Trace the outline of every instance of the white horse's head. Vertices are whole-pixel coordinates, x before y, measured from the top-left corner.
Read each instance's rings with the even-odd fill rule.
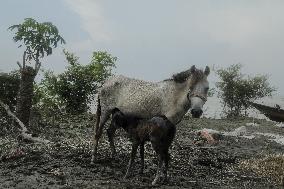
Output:
[[[209,83],[207,79],[207,75],[208,76],[210,72],[210,69],[207,65],[204,71],[196,69],[195,66],[192,66],[190,70],[191,74],[191,75],[188,81],[189,85],[189,91],[187,97],[191,104],[191,113],[194,118],[198,118],[202,115],[203,111],[203,109],[202,111],[203,106],[207,100],[207,98],[209,87]]]
[[[190,103],[191,113],[194,118],[198,118],[202,115],[203,111],[202,110],[203,106],[207,100],[207,96],[209,88],[209,84],[207,80],[207,76],[209,75],[210,71],[209,67],[207,65],[204,71],[198,69],[197,70],[195,66],[193,66],[188,70],[184,71],[174,75],[173,78],[177,83],[182,83],[186,85],[187,99],[188,99]]]

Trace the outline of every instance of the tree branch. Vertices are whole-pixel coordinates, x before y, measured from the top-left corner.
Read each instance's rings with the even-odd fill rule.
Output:
[[[22,71],[23,68],[19,61],[17,61],[18,66],[20,67],[20,71]]]
[[[23,58],[23,69],[25,69],[26,63],[26,51],[24,51]]]
[[[37,74],[41,66],[41,62],[39,60],[39,52],[37,50],[36,56],[35,54],[35,58],[33,54],[33,57],[36,62],[35,65],[35,70],[36,74]]]
[[[7,114],[13,118],[18,123],[21,128],[21,135],[24,139],[34,142],[44,143],[48,143],[51,141],[43,139],[42,139],[38,137],[33,137],[31,134],[27,133],[28,131],[26,127],[20,119],[13,113],[11,111],[8,105],[3,102],[0,99],[0,105],[6,110]]]
[[[35,70],[36,74],[37,74],[41,66],[41,63],[37,60],[36,64],[35,65]]]

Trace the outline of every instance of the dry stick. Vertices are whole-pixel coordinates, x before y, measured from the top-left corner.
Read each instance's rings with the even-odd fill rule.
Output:
[[[26,127],[23,123],[16,115],[12,113],[8,105],[7,105],[0,100],[0,104],[6,111],[8,115],[15,119],[20,126],[21,128],[21,135],[24,139],[35,142],[44,143],[48,143],[51,141],[43,139],[42,139],[38,137],[32,137],[32,135],[27,133],[28,131]]]
[[[19,61],[17,61],[18,66],[20,67],[20,71],[22,71],[23,68],[22,67]]]
[[[26,61],[26,51],[24,51],[23,58],[23,69],[25,69],[26,63],[25,65]]]
[[[41,64],[37,56],[35,66],[35,70],[36,74],[37,74],[41,66]]]

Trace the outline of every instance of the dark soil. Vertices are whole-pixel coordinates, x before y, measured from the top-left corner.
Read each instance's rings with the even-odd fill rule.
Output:
[[[47,145],[26,143],[17,140],[16,136],[4,134],[0,139],[0,188],[121,188],[281,188],[281,183],[277,182],[275,178],[271,177],[265,177],[244,169],[241,169],[239,165],[241,161],[253,158],[261,158],[267,155],[284,153],[284,146],[272,141],[262,136],[251,139],[236,137],[221,136],[217,144],[211,145],[207,144],[206,141],[196,144],[195,142],[201,140],[194,131],[204,128],[212,128],[216,130],[226,131],[230,131],[252,121],[247,119],[237,120],[214,120],[202,118],[204,119],[184,119],[177,127],[177,133],[171,151],[171,158],[169,170],[169,178],[168,182],[158,186],[150,186],[156,171],[156,160],[155,155],[152,151],[150,144],[146,144],[145,163],[145,170],[144,174],[138,174],[139,162],[139,157],[136,158],[135,170],[132,176],[127,180],[122,179],[125,173],[130,151],[130,144],[123,131],[118,131],[116,139],[116,143],[118,155],[115,159],[111,159],[109,146],[105,136],[101,139],[98,153],[96,161],[94,165],[90,165],[91,153],[91,148],[92,128],[88,127],[84,128],[78,127],[71,128],[66,126],[62,127],[45,127],[38,134],[54,143]],[[284,129],[278,128],[271,122],[257,120],[260,126],[248,126],[248,130],[251,130],[281,134]]]

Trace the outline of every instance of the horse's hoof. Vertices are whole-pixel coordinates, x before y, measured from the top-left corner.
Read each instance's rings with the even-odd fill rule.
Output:
[[[92,156],[90,164],[93,165],[94,165],[95,157],[96,156]]]
[[[156,178],[152,181],[152,185],[157,185],[157,184],[160,180],[160,178]]]

